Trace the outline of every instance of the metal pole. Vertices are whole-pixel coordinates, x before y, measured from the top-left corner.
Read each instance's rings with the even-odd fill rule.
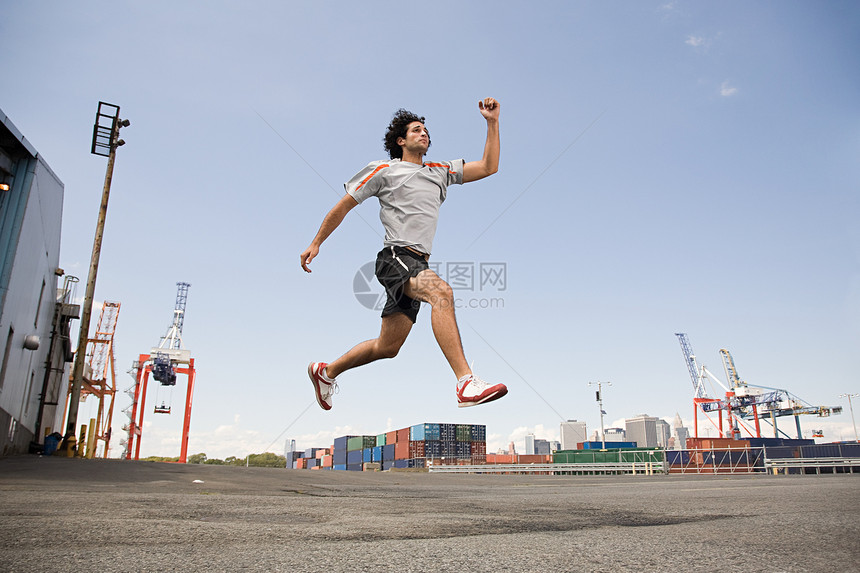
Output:
[[[112,142],[105,179],[95,235],[84,301],[83,301],[78,344],[73,367],[72,389],[68,415],[67,432],[73,432],[76,426],[82,385],[86,349],[91,318],[94,294],[109,196],[116,151],[115,142],[118,130],[112,136]]]
[[[73,366],[69,407],[67,419],[67,435],[73,435],[76,426],[83,379],[84,364],[92,311],[93,300],[102,242],[112,177],[116,154],[116,148],[124,144],[119,138],[119,129],[130,124],[127,120],[119,120],[119,106],[106,105],[115,109],[115,114],[112,118],[109,140],[109,151],[106,172],[94,241],[86,289],[82,309],[78,345]],[[99,103],[93,140],[93,153],[99,147],[100,125],[100,119],[105,116],[102,112],[103,101]]]

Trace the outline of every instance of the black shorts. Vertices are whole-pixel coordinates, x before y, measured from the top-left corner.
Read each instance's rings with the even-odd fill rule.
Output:
[[[397,313],[405,314],[415,323],[421,302],[409,297],[404,293],[404,285],[411,278],[429,268],[427,261],[416,253],[402,247],[388,246],[379,252],[376,261],[376,277],[385,289],[387,296],[387,301],[380,316],[385,317]]]

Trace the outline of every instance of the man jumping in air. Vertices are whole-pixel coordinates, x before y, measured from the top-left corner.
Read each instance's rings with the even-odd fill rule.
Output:
[[[380,205],[380,218],[386,232],[383,250],[379,252],[376,261],[376,275],[387,294],[379,337],[360,343],[332,363],[314,362],[307,367],[318,403],[325,410],[331,409],[333,393],[337,387],[336,378],[345,371],[377,360],[396,356],[415,322],[422,301],[431,304],[431,324],[437,342],[458,379],[456,393],[459,407],[472,406],[501,398],[508,392],[504,384],[489,385],[473,374],[465,357],[455,316],[455,306],[452,287],[429,268],[428,262],[437,225],[439,209],[447,194],[448,185],[465,183],[482,179],[497,172],[500,152],[499,123],[500,105],[494,98],[486,98],[477,105],[487,124],[487,136],[482,159],[468,163],[461,159],[439,163],[423,161],[431,142],[423,118],[401,108],[396,112],[385,134],[384,143],[390,159],[370,163],[345,184],[346,193],[325,217],[317,234],[301,256],[301,267],[310,274],[309,265],[318,254],[322,244],[339,225],[350,210],[371,196],[377,197]]]

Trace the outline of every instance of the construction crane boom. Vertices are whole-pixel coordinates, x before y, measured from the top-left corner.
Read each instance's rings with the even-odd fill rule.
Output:
[[[707,398],[708,396],[704,386],[703,377],[697,364],[695,355],[692,350],[687,334],[683,333],[676,333],[680,343],[682,350],[690,375],[693,385],[695,398]]]

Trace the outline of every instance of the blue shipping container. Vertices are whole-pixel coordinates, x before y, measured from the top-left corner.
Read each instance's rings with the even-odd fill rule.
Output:
[[[360,451],[362,451],[362,462],[364,463],[368,463],[372,462],[372,454],[373,448],[366,448]]]
[[[607,441],[605,444],[605,449],[632,449],[637,447],[636,442],[611,442]],[[591,441],[589,442],[584,442],[581,449],[588,450],[598,450],[603,449],[603,441]]]
[[[429,458],[442,458],[442,441],[426,441],[424,444],[424,457]]]
[[[410,441],[440,440],[440,424],[423,423],[410,427]]]
[[[362,464],[348,464],[346,469],[349,471],[363,471],[363,469]],[[360,450],[356,450],[359,451],[360,453]]]
[[[472,425],[471,432],[471,442],[481,442],[486,441],[486,425]]]
[[[363,463],[363,450],[355,450],[347,452],[347,464],[350,465],[359,464]]]
[[[440,424],[440,435],[439,439],[444,442],[445,441],[456,441],[456,424]]]
[[[345,464],[334,464],[332,468],[334,470],[342,471],[346,471],[347,469],[347,465]]]
[[[395,457],[395,444],[386,444],[383,448],[383,454],[382,461],[393,461]]]
[[[342,450],[347,451],[347,443],[350,438],[357,437],[352,435],[347,435],[349,436],[344,436],[335,438],[334,443],[334,450]]]
[[[333,464],[336,465],[340,464],[345,465],[347,462],[347,450],[335,450],[333,453]]]
[[[377,446],[372,449],[372,453],[371,462],[383,462],[383,446]]]

